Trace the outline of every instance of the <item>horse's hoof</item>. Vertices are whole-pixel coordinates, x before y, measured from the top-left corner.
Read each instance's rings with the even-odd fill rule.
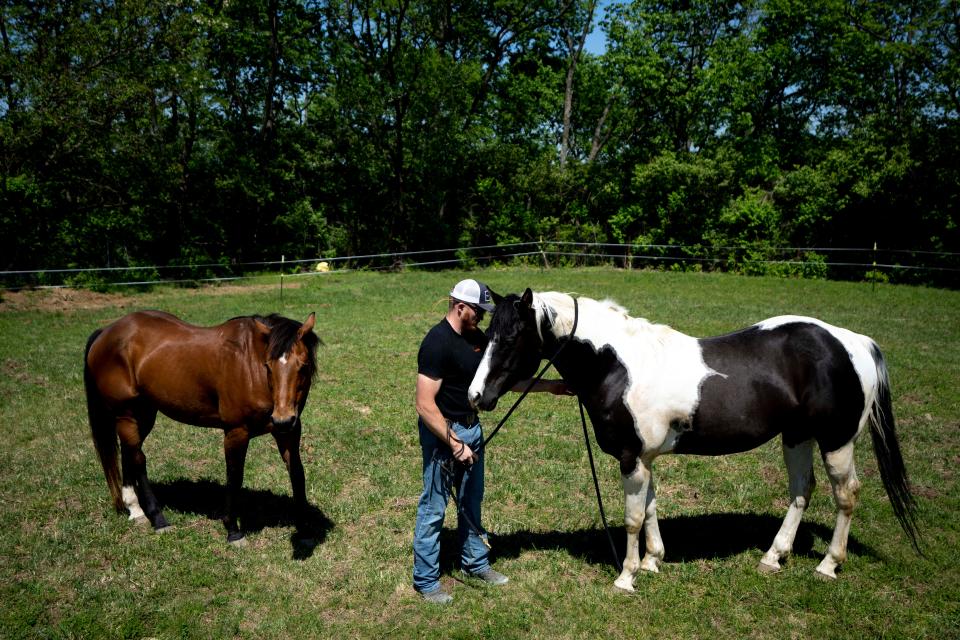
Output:
[[[232,540],[228,539],[228,543],[235,548],[244,548],[248,545],[245,537],[240,537]]]
[[[633,586],[632,581],[617,579],[614,584],[615,589],[623,593],[635,593],[635,590]]]
[[[138,516],[132,516],[129,518],[135,525],[142,526],[149,526],[150,522],[148,518],[144,515]]]
[[[167,524],[161,526],[154,529],[155,533],[160,534],[162,534],[170,531],[174,528],[171,525]]]
[[[834,572],[832,575],[824,572],[819,569],[815,570],[815,576],[822,581],[827,582],[833,582],[838,578]]]
[[[781,569],[780,564],[774,565],[768,564],[761,561],[758,564],[758,568],[759,572],[763,573],[770,574],[778,573]]]

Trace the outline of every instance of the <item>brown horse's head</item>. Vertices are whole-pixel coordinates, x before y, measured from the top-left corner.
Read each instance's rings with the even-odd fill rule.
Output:
[[[303,324],[274,314],[268,317],[255,319],[256,326],[267,341],[266,357],[265,361],[273,404],[273,408],[270,416],[273,427],[279,431],[288,431],[298,424],[300,412],[305,404],[316,369],[315,351],[320,339],[312,332],[315,322],[315,313],[311,313]]]

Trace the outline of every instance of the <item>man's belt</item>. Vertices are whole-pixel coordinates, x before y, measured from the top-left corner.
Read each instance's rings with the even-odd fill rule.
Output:
[[[469,414],[463,414],[456,416],[444,416],[451,422],[453,422],[468,426],[472,426],[477,423],[478,419],[478,414],[474,413]]]

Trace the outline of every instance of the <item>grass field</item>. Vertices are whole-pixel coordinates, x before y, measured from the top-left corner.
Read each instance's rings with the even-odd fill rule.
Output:
[[[663,457],[653,466],[666,559],[659,575],[640,574],[634,597],[618,593],[593,491],[574,398],[530,396],[488,450],[484,524],[490,531],[497,567],[513,579],[505,588],[487,588],[457,580],[452,506],[443,540],[444,583],[456,597],[453,608],[425,607],[410,586],[412,531],[421,473],[412,396],[419,340],[445,310],[445,294],[463,272],[379,274],[349,273],[288,280],[281,299],[275,282],[242,287],[159,290],[125,296],[63,292],[4,294],[0,314],[0,637],[256,638],[447,637],[534,638],[960,638],[960,391],[960,292],[907,287],[619,270],[599,268],[586,270],[487,270],[474,274],[502,294],[531,288],[614,298],[635,314],[697,336],[726,332],[783,312],[812,315],[876,338],[888,358],[901,443],[919,504],[925,557],[913,554],[883,492],[868,438],[861,440],[856,459],[863,489],[852,527],[849,558],[837,582],[820,582],[813,574],[832,532],[835,508],[821,464],[817,463],[818,486],[791,557],[777,576],[755,570],[787,510],[786,477],[777,440],[749,453],[719,458]],[[90,442],[82,383],[82,352],[88,334],[114,318],[140,308],[162,308],[197,324],[214,324],[234,315],[277,312],[302,321],[314,309],[318,315],[320,369],[305,414],[303,452],[316,546],[295,543],[288,479],[270,438],[252,441],[246,469],[248,547],[230,548],[219,520],[225,475],[220,432],[181,425],[161,417],[145,448],[152,479],[174,530],[160,536],[114,513]],[[622,495],[616,461],[597,453],[602,491],[619,553],[623,555]],[[503,402],[484,422],[491,428],[510,404]]]

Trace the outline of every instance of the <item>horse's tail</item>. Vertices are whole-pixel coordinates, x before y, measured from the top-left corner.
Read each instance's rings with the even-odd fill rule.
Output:
[[[873,445],[882,481],[896,517],[907,534],[915,550],[921,554],[915,502],[911,490],[895,429],[895,423],[890,394],[889,378],[885,360],[878,346],[871,341],[871,353],[877,368],[877,392],[868,418]]]
[[[118,465],[118,443],[114,421],[103,401],[97,388],[88,360],[91,347],[103,330],[99,329],[92,333],[87,342],[84,355],[84,380],[91,433],[96,452],[103,469],[106,480],[115,507],[119,512],[124,509],[120,488],[120,479]]]

